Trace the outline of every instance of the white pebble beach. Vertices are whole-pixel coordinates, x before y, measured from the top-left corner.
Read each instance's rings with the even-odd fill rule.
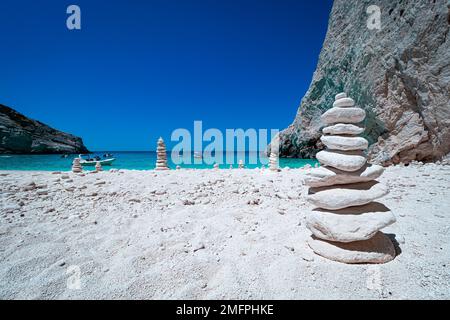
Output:
[[[307,244],[310,232],[305,225],[305,217],[313,207],[305,199],[308,190],[303,181],[307,169],[284,169],[279,172],[257,169],[188,170],[152,171],[116,170],[81,175],[67,172],[0,171],[1,222],[0,227],[0,299],[9,299],[450,299],[450,166],[431,164],[420,165],[388,167],[378,180],[389,186],[390,192],[382,201],[396,216],[397,222],[382,230],[396,243],[397,256],[393,261],[378,265],[352,265],[335,262],[314,254]],[[79,288],[70,285],[79,271]]]

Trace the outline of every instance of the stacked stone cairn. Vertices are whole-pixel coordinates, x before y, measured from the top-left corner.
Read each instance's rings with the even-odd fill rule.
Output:
[[[336,97],[332,108],[327,111],[321,116],[321,120],[327,125],[323,130],[321,140],[327,149],[319,152],[316,156],[322,167],[309,169],[305,182],[310,188],[307,200],[316,207],[308,214],[306,224],[313,236],[307,242],[315,253],[329,259],[345,263],[385,263],[395,258],[395,248],[390,238],[379,230],[397,221],[392,212],[382,204],[374,201],[388,193],[388,187],[374,180],[383,174],[383,167],[376,165],[368,165],[366,155],[364,151],[368,146],[368,141],[364,138],[357,136],[364,131],[363,127],[357,124],[364,120],[366,115],[364,110],[355,106],[355,102],[344,93],[340,93]]]
[[[96,172],[100,172],[104,170],[103,169],[101,163],[98,161],[97,161],[95,166],[95,170]]]
[[[271,152],[269,158],[269,168],[271,171],[275,171],[277,172],[279,171],[278,156],[275,152]]]
[[[72,172],[77,173],[81,173],[82,171],[82,167],[80,163],[80,158],[75,158],[73,161],[72,168]]]
[[[169,168],[167,164],[167,159],[166,146],[161,136],[158,140],[157,145],[157,157],[156,166],[155,170],[169,170]]]

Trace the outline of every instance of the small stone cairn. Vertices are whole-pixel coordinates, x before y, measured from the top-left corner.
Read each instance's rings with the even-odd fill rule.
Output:
[[[167,164],[167,158],[166,147],[163,139],[161,136],[158,140],[157,145],[157,158],[155,170],[169,170],[169,168]]]
[[[103,169],[101,163],[98,161],[97,161],[95,166],[95,170],[96,172],[100,172],[104,170]]]
[[[357,136],[365,130],[362,126],[356,125],[365,119],[366,114],[364,110],[354,106],[355,102],[344,93],[340,93],[336,97],[332,108],[327,111],[320,118],[327,126],[322,130],[323,134],[321,140],[327,149],[317,153],[317,157],[322,167],[310,169],[305,180],[305,184],[310,187],[307,200],[316,207],[307,216],[306,225],[313,234],[307,243],[315,253],[329,259],[345,263],[383,263],[393,260],[396,254],[394,246],[390,238],[379,230],[397,221],[391,211],[382,204],[373,201],[384,196],[388,193],[388,187],[375,181],[383,172],[383,167],[376,165],[368,165],[366,156],[363,151],[368,147],[368,141],[364,138]]]
[[[83,171],[82,167],[80,163],[80,158],[74,158],[72,165],[72,172],[77,173],[81,173]]]
[[[270,154],[269,161],[269,169],[272,171],[278,172],[279,171],[278,156],[275,152],[271,152]]]

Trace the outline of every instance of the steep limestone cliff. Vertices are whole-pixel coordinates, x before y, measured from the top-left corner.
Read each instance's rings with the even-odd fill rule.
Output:
[[[56,130],[38,121],[30,119],[10,108],[0,104],[0,153],[9,153],[20,154],[33,153],[40,154],[63,153],[85,153],[89,152],[83,143],[81,138]]]
[[[373,162],[387,165],[402,162],[408,163],[413,160],[426,161],[436,161],[450,152],[450,0],[335,0],[330,17],[327,34],[310,87],[303,99],[293,124],[280,133],[280,155],[287,157],[312,157],[322,146],[319,140],[321,126],[320,115],[332,106],[335,94],[344,91],[356,101],[357,105],[365,109],[368,115],[365,121],[366,131],[364,135],[370,142],[369,156]],[[367,8],[372,5],[378,6],[381,11],[381,30],[367,28],[368,17]]]

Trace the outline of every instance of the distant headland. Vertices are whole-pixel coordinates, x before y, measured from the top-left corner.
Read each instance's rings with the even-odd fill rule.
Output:
[[[47,125],[35,120],[29,118],[7,106],[0,104],[0,154],[51,154],[66,153],[70,154],[77,153],[88,153],[89,151],[84,145],[81,138],[55,129]]]

